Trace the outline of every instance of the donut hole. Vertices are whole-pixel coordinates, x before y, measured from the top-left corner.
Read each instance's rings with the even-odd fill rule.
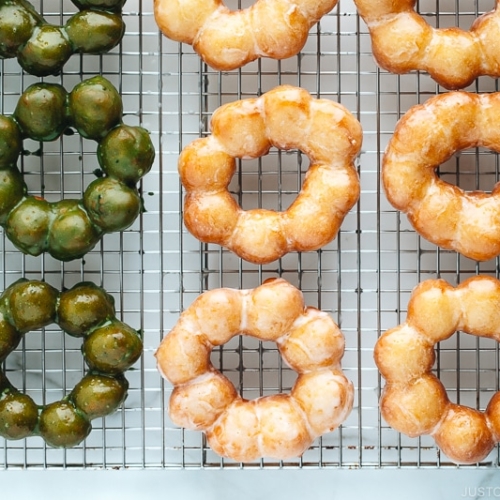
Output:
[[[211,362],[216,369],[220,370],[222,374],[228,378],[242,397],[249,400],[278,393],[289,393],[297,378],[297,373],[287,366],[283,360],[275,343],[266,341],[261,341],[252,337],[238,335],[225,344],[214,349],[211,354]]]
[[[80,349],[82,340],[65,334],[57,325],[53,324],[41,330],[31,331],[24,335],[19,346],[5,359],[5,372],[12,385],[28,395],[39,405],[52,403],[60,400],[69,393],[83,376],[85,372],[85,366]]]
[[[42,154],[41,143],[26,138],[23,142],[23,154],[18,162],[18,165],[24,176],[24,180],[29,190],[34,194],[40,194],[41,189],[40,174],[42,167]]]
[[[443,384],[447,391],[448,397],[452,403],[459,404],[483,411],[496,391],[496,383],[497,373],[495,369],[487,369],[483,367],[494,367],[498,343],[492,339],[473,336],[460,331],[448,339],[439,343],[436,352],[436,360],[433,370]]]
[[[238,169],[229,186],[230,191],[244,211],[258,208],[279,211],[286,211],[296,198],[301,189],[306,173],[310,165],[309,157],[297,150],[284,151],[272,148],[268,155],[255,159],[243,159],[238,162]]]
[[[487,148],[479,147],[457,152],[436,170],[438,177],[445,182],[456,186],[467,192],[471,192],[480,190],[490,194],[499,179],[499,170],[498,153]]]
[[[24,153],[18,163],[19,168],[23,171],[24,179],[27,185],[29,194],[42,195],[49,202],[61,201],[63,192],[66,199],[79,199],[86,188],[94,179],[103,175],[96,155],[96,144],[94,140],[84,138],[69,127],[60,139],[54,141],[38,142],[26,137],[23,142],[23,149]],[[60,162],[62,153],[64,160]]]
[[[232,11],[242,10],[250,7],[256,3],[256,0],[225,0],[224,5]]]
[[[24,149],[25,153],[18,165],[22,170],[28,191],[31,195],[42,196],[49,202],[56,202],[62,199],[61,192],[64,192],[64,199],[80,199],[84,189],[95,177],[94,171],[99,167],[95,153],[95,144],[88,140],[83,140],[83,150],[78,136],[69,136],[60,141],[41,143],[28,139],[24,139]],[[64,160],[61,164],[61,152],[64,156]],[[83,166],[83,179],[82,176],[82,162]]]

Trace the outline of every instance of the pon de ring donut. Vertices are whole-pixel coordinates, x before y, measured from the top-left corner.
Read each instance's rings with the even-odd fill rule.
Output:
[[[443,280],[426,280],[415,287],[410,298],[406,322],[385,332],[377,341],[374,352],[375,362],[386,381],[380,401],[381,414],[391,427],[411,437],[430,434],[444,453],[453,461],[459,463],[476,463],[486,458],[496,443],[500,441],[500,392],[495,393],[484,411],[459,404],[452,403],[449,399],[443,384],[432,371],[435,359],[434,345],[449,338],[458,330],[468,334],[500,341],[500,280],[487,276],[475,276],[454,287]]]
[[[479,261],[488,260],[500,254],[500,184],[496,184],[491,193],[478,190],[466,191],[439,178],[436,172],[437,167],[458,151],[479,146],[500,152],[499,116],[500,112],[500,93],[480,94],[456,91],[431,98],[422,105],[415,105],[401,118],[388,145],[383,159],[382,178],[387,198],[394,207],[407,214],[409,221],[417,232],[429,241],[445,249],[454,250],[469,258]]]
[[[340,364],[344,351],[344,336],[328,314],[312,307],[305,307],[301,292],[283,279],[271,279],[252,290],[215,289],[200,295],[181,315],[176,325],[161,343],[156,353],[159,372],[175,386],[170,397],[169,414],[174,423],[187,429],[204,431],[211,447],[217,454],[242,462],[249,462],[261,457],[284,459],[302,455],[315,438],[338,427],[350,413],[353,402],[353,385],[342,373]],[[230,380],[214,367],[210,359],[212,348],[223,345],[238,334],[251,336],[261,340],[275,342],[284,361],[299,374],[291,392],[265,396],[252,400],[245,399],[239,395]]]
[[[126,0],[71,0],[80,11],[69,17],[64,26],[51,25],[37,12],[32,4],[26,0],[1,0],[0,5],[0,58],[4,59],[17,57],[19,63],[26,72],[36,76],[46,76],[59,73],[72,54],[79,53],[101,54],[109,51],[121,41],[125,31],[121,10]]]
[[[69,261],[83,256],[94,247],[104,234],[124,230],[134,222],[144,207],[136,184],[151,168],[156,154],[148,132],[142,127],[125,125],[122,120],[123,105],[118,92],[110,82],[100,75],[77,84],[69,94],[60,84],[38,83],[30,85],[21,96],[12,116],[0,115],[0,224],[4,227],[6,235],[18,249],[27,254],[36,256],[46,251],[55,258],[62,261]],[[16,164],[23,151],[23,139],[28,138],[40,142],[53,141],[72,128],[73,126],[83,138],[90,139],[98,143],[97,156],[102,171],[95,170],[100,175],[87,186],[81,199],[68,199],[50,202],[41,197],[29,195],[21,172]]]
[[[0,436],[12,441],[32,436],[41,436],[49,446],[68,448],[76,446],[88,436],[92,429],[91,420],[111,414],[120,406],[127,396],[128,384],[124,374],[141,356],[143,345],[141,336],[138,332],[116,318],[113,297],[100,287],[90,282],[80,282],[70,289],[60,292],[44,281],[21,279],[9,286],[0,296]],[[83,338],[82,353],[89,370],[70,392],[60,400],[37,406],[31,396],[20,391],[11,384],[2,368],[4,361],[30,331],[44,327],[53,323],[59,325],[64,332],[73,337]]]
[[[275,59],[284,59],[297,54],[305,45],[310,28],[336,6],[338,0],[258,0],[248,8],[234,11],[225,6],[222,0],[154,0],[154,12],[156,21],[163,34],[173,40],[190,44],[208,65],[219,71],[229,71],[240,67],[260,57],[267,57]]]
[[[305,89],[285,85],[277,87],[257,98],[244,99],[223,105],[214,112],[211,121],[211,135],[195,140],[182,151],[178,163],[178,170],[186,193],[184,201],[184,222],[188,230],[201,242],[218,244],[231,250],[245,260],[258,264],[269,263],[292,251],[306,251],[317,250],[331,241],[337,234],[343,219],[358,199],[360,188],[354,161],[362,145],[362,130],[359,121],[343,106],[330,100],[313,98]],[[268,153],[271,147],[287,150],[298,149],[308,156],[310,163],[301,191],[288,209],[282,212],[259,208],[246,211],[241,208],[227,189],[236,170],[236,158],[257,158]]]
[[[415,10],[417,0],[354,0],[360,15],[366,23],[372,39],[372,49],[375,59],[381,67],[393,73],[403,74],[413,70],[423,70],[428,72],[434,80],[447,89],[456,89],[463,88],[472,83],[475,78],[482,75],[500,77],[500,0],[496,0],[495,9],[477,18],[468,32],[457,27],[435,28],[428,24]]]

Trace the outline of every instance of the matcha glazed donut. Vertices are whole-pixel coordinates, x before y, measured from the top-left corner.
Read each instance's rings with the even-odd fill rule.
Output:
[[[70,289],[60,292],[44,281],[21,279],[9,286],[0,296],[0,436],[12,441],[35,435],[41,436],[49,446],[67,448],[77,445],[86,438],[92,429],[91,420],[111,414],[121,405],[127,396],[128,382],[124,374],[141,356],[143,344],[141,334],[116,318],[113,298],[105,290],[90,282],[80,282]],[[10,383],[2,369],[3,362],[28,332],[47,326],[52,323],[58,324],[68,335],[83,338],[82,353],[89,370],[64,399],[38,406],[30,396],[19,391]]]
[[[121,10],[126,0],[71,0],[80,11],[68,19],[64,26],[57,26],[47,23],[44,19],[27,0],[0,0],[0,58],[4,59],[17,57],[19,63],[26,72],[36,76],[45,76],[59,73],[72,54],[79,53],[101,54],[109,51],[121,41],[125,31]]]
[[[0,115],[0,224],[13,244],[24,253],[36,256],[46,251],[58,260],[67,261],[81,257],[93,248],[105,233],[121,231],[129,227],[142,210],[142,199],[135,184],[150,170],[155,156],[155,151],[148,132],[142,127],[125,125],[122,120],[123,105],[119,94],[110,82],[100,75],[77,84],[69,93],[59,84],[39,83],[31,85],[21,96],[12,116]],[[42,198],[29,195],[22,174],[16,164],[21,153],[24,138],[45,142],[57,139],[70,127],[74,127],[82,137],[98,142],[97,156],[103,175],[94,180],[84,191],[82,199],[68,199],[50,203]]]

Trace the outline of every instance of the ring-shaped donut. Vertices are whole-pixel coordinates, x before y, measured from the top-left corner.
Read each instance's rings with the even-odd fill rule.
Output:
[[[447,89],[457,89],[466,87],[478,76],[484,75],[500,77],[500,0],[496,1],[495,9],[478,17],[468,32],[456,27],[442,28],[433,28],[415,10],[416,0],[354,0],[360,15],[367,25],[372,41],[372,51],[377,62],[382,68],[397,74],[403,74],[415,70],[426,70],[434,80]]]
[[[93,248],[104,234],[124,230],[134,222],[142,209],[142,200],[136,184],[151,168],[156,153],[148,133],[143,127],[125,125],[122,120],[122,101],[117,91],[110,82],[100,75],[77,84],[69,94],[59,84],[39,83],[33,84],[22,94],[12,116],[0,115],[0,225],[4,227],[6,234],[16,247],[25,253],[36,256],[47,250],[54,258],[65,261],[81,257]],[[98,142],[97,155],[102,172],[98,171],[99,177],[88,185],[81,199],[68,199],[50,203],[42,198],[29,195],[22,174],[16,165],[18,159],[23,150],[23,139],[28,138],[38,141],[52,141],[69,131],[73,126],[82,137]]]
[[[138,332],[116,318],[113,297],[92,282],[82,282],[67,290],[60,292],[44,281],[21,279],[8,287],[0,297],[0,366],[28,332],[55,323],[71,336],[83,338],[82,353],[89,370],[82,379],[63,399],[38,406],[30,396],[19,391],[10,383],[2,369],[0,369],[0,436],[9,440],[20,439],[35,435],[41,436],[52,447],[74,447],[86,438],[91,431],[91,420],[111,414],[120,406],[127,396],[128,384],[124,374],[139,358],[142,352],[142,339]]]
[[[121,12],[125,0],[71,0],[78,7],[79,12],[69,17],[64,26],[57,26],[47,23],[44,19],[27,0],[3,0],[0,4],[0,59],[17,57],[19,63],[26,72],[36,76],[46,76],[59,73],[72,54],[77,53],[102,54],[109,51],[119,43],[124,35],[125,27]]]
[[[426,280],[415,287],[410,298],[406,321],[397,327],[386,331],[377,341],[374,352],[375,361],[386,382],[381,396],[380,405],[382,415],[391,427],[411,437],[430,434],[444,453],[453,461],[459,463],[475,463],[483,460],[500,440],[500,391],[495,394],[483,412],[473,408],[451,402],[441,381],[432,373],[435,356],[434,345],[450,337],[458,330],[475,336],[493,339],[500,343],[500,281],[489,276],[478,276],[466,280],[455,288],[443,280]]]
[[[417,232],[429,241],[445,249],[455,250],[465,256],[478,261],[488,260],[500,254],[500,186],[495,186],[490,194],[483,191],[466,191],[439,178],[436,173],[436,168],[459,150],[481,146],[500,153],[500,129],[498,125],[498,118],[500,111],[500,93],[477,94],[458,91],[433,97],[421,105],[414,106],[401,118],[388,145],[383,159],[382,178],[387,198],[394,207],[406,213],[410,222]]]
[[[178,163],[179,173],[186,192],[184,203],[184,222],[188,230],[203,243],[215,243],[228,248],[247,261],[260,264],[274,261],[288,252],[316,250],[329,242],[335,237],[346,214],[358,200],[360,187],[358,176],[353,163],[363,142],[361,124],[341,105],[327,99],[314,99],[305,89],[284,85],[267,92],[260,97],[240,100],[222,106],[215,111],[211,120],[211,135],[195,140],[182,151]],[[256,158],[266,154],[272,146],[284,150],[299,149],[308,156],[310,163],[301,191],[289,208],[282,212],[260,208],[244,211],[231,196],[228,187],[236,168],[235,158]]]
[[[338,0],[258,0],[248,8],[232,11],[224,5],[223,0],[154,0],[155,19],[162,33],[170,39],[192,45],[194,49],[209,66],[220,71],[229,71],[240,67],[260,57],[266,57],[276,59],[285,59],[297,54],[304,47],[311,27],[336,6]]]
[[[261,457],[283,459],[300,456],[311,444],[315,438],[338,427],[351,412],[353,401],[353,384],[342,374],[340,362],[344,352],[344,336],[329,315],[312,307],[305,307],[302,292],[281,278],[270,279],[256,289],[238,290],[224,288],[208,291],[197,298],[181,315],[176,325],[161,343],[156,353],[159,372],[174,385],[169,404],[169,414],[175,424],[188,429],[204,431],[211,447],[217,454],[242,462],[249,462]],[[231,382],[211,364],[210,355],[213,348],[224,344],[238,334],[276,343],[283,359],[299,375],[291,392],[265,396],[252,400],[245,399],[239,395]]]

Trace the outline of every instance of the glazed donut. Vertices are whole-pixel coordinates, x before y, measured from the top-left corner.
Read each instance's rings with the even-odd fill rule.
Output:
[[[440,449],[453,461],[459,463],[475,463],[483,460],[500,440],[500,393],[495,394],[484,412],[468,407],[450,402],[443,384],[432,372],[435,356],[434,345],[450,337],[458,330],[476,336],[490,338],[500,342],[500,281],[487,276],[477,276],[467,280],[455,288],[443,280],[427,280],[419,284],[413,291],[409,302],[406,321],[397,327],[386,331],[377,341],[374,352],[375,361],[386,383],[381,396],[380,405],[382,415],[389,425],[398,431],[411,437],[427,434],[433,436]]]
[[[398,123],[384,155],[382,169],[382,180],[388,200],[396,208],[406,213],[410,222],[418,233],[431,242],[445,249],[451,249],[477,261],[488,260],[500,254],[500,190],[497,184],[491,194],[481,191],[465,191],[440,179],[434,170],[457,151],[480,146],[500,152],[500,136],[498,124],[500,109],[500,93],[478,94],[459,91],[434,97],[423,104],[412,107]]]
[[[246,99],[223,105],[214,112],[211,121],[211,135],[195,140],[182,151],[178,163],[179,173],[186,192],[184,203],[184,222],[188,230],[202,242],[218,244],[228,248],[247,261],[260,264],[274,261],[288,252],[317,250],[335,238],[344,217],[359,198],[359,180],[353,162],[361,147],[362,132],[360,123],[341,105],[325,99],[314,99],[306,90],[286,85],[277,87],[258,98]],[[282,212],[264,209],[243,210],[229,193],[228,186],[236,169],[235,158],[256,158],[266,154],[272,146],[285,150],[299,149],[309,157],[310,164],[301,192],[289,208]]]
[[[224,5],[223,0],[154,0],[154,13],[157,24],[164,35],[173,40],[192,45],[194,49],[209,66],[220,71],[229,71],[240,67],[260,57],[267,57],[277,59],[285,59],[297,54],[305,45],[310,28],[335,7],[338,0],[258,0],[248,8],[236,11],[232,11]]]
[[[73,53],[101,54],[109,51],[119,43],[124,35],[125,28],[121,10],[126,0],[71,0],[80,11],[70,17],[63,26],[50,25],[27,0],[3,0],[0,4],[0,59],[17,57],[19,63],[26,72],[40,77],[59,73]]]
[[[350,413],[353,402],[353,385],[342,373],[340,364],[344,351],[344,337],[329,315],[312,307],[305,307],[301,292],[283,279],[269,279],[263,285],[251,290],[216,289],[203,293],[181,315],[176,325],[161,343],[156,353],[159,372],[174,386],[170,399],[169,414],[175,424],[188,429],[204,431],[211,447],[217,454],[242,462],[249,462],[261,457],[284,459],[299,456],[309,447],[315,438],[338,427]],[[299,374],[291,393],[265,396],[252,400],[241,398],[233,385],[211,362],[210,355],[213,348],[222,345],[238,334],[251,336],[261,340],[275,342],[285,362]]]
[[[69,94],[61,85],[41,82],[30,85],[21,96],[12,116],[0,115],[0,224],[5,230],[7,236],[18,249],[27,254],[36,256],[46,251],[55,258],[62,261],[69,261],[83,256],[94,247],[104,234],[125,230],[135,221],[142,209],[142,200],[136,185],[143,176],[149,172],[154,161],[155,151],[148,132],[142,127],[125,125],[122,120],[122,102],[119,94],[112,84],[100,75],[78,83]],[[71,199],[49,202],[41,197],[28,194],[22,174],[16,164],[23,151],[23,138],[44,142],[56,140],[64,133],[70,131],[73,126],[80,135],[97,143],[97,158],[103,171],[96,171],[98,177],[87,186],[81,200]]]
[[[457,89],[466,87],[478,76],[484,75],[500,77],[500,0],[497,0],[495,9],[477,18],[468,32],[455,27],[447,28],[433,28],[415,10],[416,0],[354,0],[360,15],[367,25],[372,41],[372,50],[377,63],[384,69],[397,74],[403,74],[413,70],[426,70],[436,82],[448,89]]]
[[[49,446],[67,448],[76,446],[88,436],[92,429],[91,420],[111,414],[120,406],[127,396],[128,382],[124,374],[139,358],[142,352],[142,339],[138,332],[116,318],[113,298],[105,290],[90,282],[81,282],[69,289],[60,292],[44,281],[21,279],[9,286],[0,296],[0,436],[11,441],[39,435]],[[83,338],[82,353],[89,370],[70,392],[61,400],[38,406],[31,397],[15,388],[4,373],[3,362],[30,330],[41,328],[53,323],[57,324],[70,336]]]

